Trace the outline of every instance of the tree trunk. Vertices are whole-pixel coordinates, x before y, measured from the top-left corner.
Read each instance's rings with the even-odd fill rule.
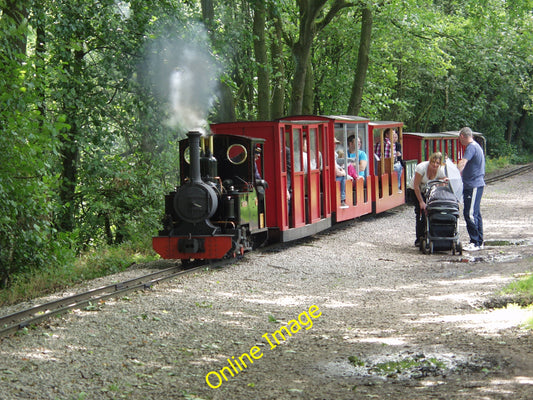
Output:
[[[42,3],[34,4],[33,11],[36,17],[36,22],[34,27],[36,31],[36,56],[44,69],[47,61],[45,61],[46,55],[45,53],[46,49],[46,15],[43,4]],[[43,117],[43,121],[40,122],[41,127],[46,116],[45,97],[45,92],[44,87],[41,86],[37,88],[39,94],[38,96],[40,100],[39,104],[37,106],[40,112]]]
[[[519,146],[523,145],[522,144],[522,138],[527,135],[526,134],[526,129],[528,118],[532,118],[528,115],[528,112],[523,108],[521,108],[521,115],[517,124],[517,126],[515,138],[515,143]]]
[[[217,90],[218,90],[219,104],[216,111],[216,115],[214,116],[215,122],[232,122],[236,120],[235,107],[235,103],[233,94],[231,88],[223,82],[219,80]]]
[[[293,44],[292,49],[295,62],[295,70],[293,79],[290,109],[292,115],[302,114],[304,107],[304,100],[306,85],[306,76],[310,59],[311,48],[315,37],[318,31],[322,30],[337,14],[342,9],[348,7],[353,7],[356,3],[348,2],[344,0],[335,0],[332,4],[326,15],[319,21],[317,19],[321,14],[328,0],[301,0],[298,1],[300,9],[299,38],[297,42]]]
[[[292,87],[290,110],[290,115],[297,115],[302,114],[307,69],[310,58],[311,47],[317,30],[315,18],[323,8],[326,1],[322,0],[315,2],[300,2],[300,17],[299,38],[297,42],[293,45],[292,50],[295,62],[295,68]]]
[[[219,102],[213,116],[214,122],[231,122],[236,120],[235,112],[235,104],[233,94],[231,88],[221,80],[219,80],[217,86],[218,98]],[[201,0],[202,17],[210,38],[214,43],[215,19],[213,0]]]
[[[258,79],[257,83],[258,95],[258,120],[270,120],[270,78],[267,51],[265,39],[265,23],[266,13],[264,0],[255,0],[255,5],[253,25],[253,38],[254,50],[257,68],[257,75]]]
[[[60,230],[66,232],[72,232],[75,226],[76,202],[75,194],[77,185],[79,154],[79,149],[78,145],[79,134],[77,120],[77,110],[72,103],[66,106],[65,113],[67,116],[67,121],[70,125],[70,130],[60,137],[61,145],[60,154],[62,161],[61,183],[59,190],[59,195],[62,207],[62,212],[59,218],[58,225]],[[81,79],[83,60],[84,54],[82,50],[75,50],[73,55],[72,66],[73,70],[74,82]],[[77,91],[76,87],[72,86],[71,91]]]
[[[361,36],[356,69],[350,100],[347,112],[348,115],[357,115],[360,111],[362,102],[363,90],[369,63],[369,55],[371,42],[372,20],[372,12],[370,8],[364,8],[362,11],[362,17]]]
[[[306,79],[307,65],[309,61],[312,37],[308,37],[304,39],[300,38],[300,42],[296,44],[293,53],[295,60],[295,70],[292,84],[292,88],[290,110],[290,115],[298,115],[302,114],[305,85]],[[314,36],[314,34],[307,33],[308,36]]]
[[[212,30],[214,26],[214,13],[213,0],[201,0],[202,19],[203,19],[204,24],[210,33],[211,33]]]
[[[511,144],[513,137],[514,120],[512,119],[508,121],[506,131],[505,137],[506,135],[506,140],[507,144]]]
[[[308,68],[307,66],[305,85],[304,90],[304,94],[302,106],[302,114],[306,115],[313,114],[314,108],[314,76],[313,67],[312,63],[308,63]]]
[[[68,133],[61,136],[61,151],[62,165],[61,182],[59,190],[59,195],[62,207],[62,211],[58,223],[59,229],[64,232],[69,232],[73,231],[75,224],[74,215],[75,217],[75,198],[76,182],[78,170],[78,161],[79,151],[77,145],[77,140],[78,132],[76,122],[70,122],[71,127]],[[69,118],[75,118],[75,116],[70,115]]]
[[[274,26],[274,36],[271,41],[271,62],[273,71],[272,88],[271,118],[275,119],[280,118],[284,115],[285,111],[284,107],[285,99],[285,75],[282,38],[283,34],[282,22],[279,16],[275,9],[275,4],[272,2],[269,10],[270,14],[270,18],[273,22]]]

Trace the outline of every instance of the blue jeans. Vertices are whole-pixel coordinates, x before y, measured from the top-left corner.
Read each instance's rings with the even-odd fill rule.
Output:
[[[346,177],[344,176],[339,176],[341,177],[336,177],[336,180],[340,182],[341,194],[341,202],[343,202],[345,201],[346,191]]]
[[[393,168],[396,173],[397,171],[398,181],[398,188],[401,189],[401,177],[403,168],[401,163],[400,162],[396,162]]]
[[[473,188],[463,189],[464,211],[464,216],[467,228],[470,238],[470,242],[478,246],[483,245],[483,228],[482,217],[480,211],[480,204],[484,188],[485,187]]]

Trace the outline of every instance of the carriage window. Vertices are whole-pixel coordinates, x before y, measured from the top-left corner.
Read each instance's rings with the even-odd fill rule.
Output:
[[[310,155],[311,169],[317,169],[318,167],[317,158],[316,133],[316,129],[312,128],[309,133],[310,139],[309,137],[310,143]]]
[[[295,172],[299,172],[303,170],[301,155],[300,134],[300,129],[294,129],[293,133],[293,137],[294,165],[294,170]],[[305,148],[304,151],[306,151]]]
[[[227,153],[227,157],[229,161],[233,164],[237,165],[241,164],[246,161],[247,157],[247,151],[245,147],[243,145],[239,144],[233,144],[228,148]]]
[[[286,150],[284,136],[283,128],[281,128],[280,131],[280,151],[281,171],[285,173],[287,169],[287,165],[288,161],[286,157]]]
[[[317,128],[310,128],[308,133],[304,131],[302,146],[303,155],[302,164],[303,171],[307,173],[307,163],[309,159],[310,165],[310,169],[313,170],[319,169],[322,170],[323,165],[322,154],[320,146],[321,146],[321,142],[317,147]],[[307,154],[308,146],[309,148],[310,154]],[[309,143],[306,142],[309,138]]]

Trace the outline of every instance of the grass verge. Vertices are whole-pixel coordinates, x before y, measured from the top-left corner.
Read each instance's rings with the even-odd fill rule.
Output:
[[[513,302],[521,306],[528,306],[533,304],[533,273],[531,272],[513,282],[512,282],[502,289],[501,295],[509,297],[515,300]]]
[[[124,271],[133,264],[151,261],[159,258],[150,248],[141,244],[125,243],[117,246],[107,246],[86,252],[80,256],[72,259],[66,264],[37,271],[33,271],[16,276],[9,287],[0,291],[0,306],[14,304],[59,291],[84,281]]]

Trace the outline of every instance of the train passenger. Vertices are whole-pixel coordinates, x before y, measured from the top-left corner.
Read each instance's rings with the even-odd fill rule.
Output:
[[[400,189],[401,189],[401,181],[401,177],[403,168],[402,159],[401,147],[401,143],[398,142],[398,133],[395,131],[393,131],[394,158],[394,164],[393,168],[396,173],[397,173],[398,181],[398,189]],[[399,190],[399,193],[403,193],[401,192],[403,191]]]
[[[391,139],[390,141],[391,128],[386,128],[383,135],[384,139],[384,152],[383,156],[386,158],[390,158],[391,156]],[[382,156],[381,151],[381,141],[377,141],[374,148],[375,157],[377,161],[380,161]]]
[[[414,175],[409,184],[408,192],[408,197],[413,204],[415,209],[416,221],[416,237],[415,246],[419,246],[421,239],[425,233],[426,217],[425,189],[428,181],[436,179],[441,179],[446,178],[446,174],[444,166],[444,161],[445,161],[441,152],[436,152],[430,155],[429,160],[417,164]]]
[[[292,169],[291,160],[291,153],[290,148],[289,146],[285,146],[285,160],[286,164],[287,180],[287,196],[288,200],[290,200],[292,191],[292,182],[291,173]]]
[[[357,155],[356,152],[355,135],[350,135],[347,140],[348,140],[348,159],[359,159],[358,168],[358,173],[352,163],[348,167],[348,171],[349,175],[355,179],[359,176],[366,178],[367,174],[367,170],[368,158],[367,154],[361,149],[361,139],[357,136]]]
[[[315,152],[313,149],[313,144],[311,147],[310,162],[312,171],[313,170],[318,168],[321,172],[322,170],[322,154],[319,150],[318,156],[319,160],[318,161],[318,165],[317,162]],[[305,134],[303,137],[303,169],[306,174],[308,172],[307,167],[307,137]]]
[[[261,148],[259,147],[255,147],[254,152],[254,173],[256,181],[262,179],[261,174],[260,174],[258,165],[261,165]]]
[[[466,147],[463,157],[458,163],[458,167],[462,174],[463,186],[464,216],[467,228],[470,238],[470,243],[463,248],[467,251],[475,251],[483,249],[483,227],[482,218],[480,210],[480,204],[485,184],[484,178],[485,172],[485,163],[483,151],[481,147],[473,138],[473,132],[469,127],[465,127],[460,130],[459,136],[459,140],[462,145]]]
[[[348,206],[345,201],[346,195],[346,182],[347,174],[345,170],[339,165],[338,160],[340,151],[343,156],[342,150],[337,151],[339,152],[335,152],[335,164],[336,180],[340,182],[341,194],[341,208],[348,208]]]

